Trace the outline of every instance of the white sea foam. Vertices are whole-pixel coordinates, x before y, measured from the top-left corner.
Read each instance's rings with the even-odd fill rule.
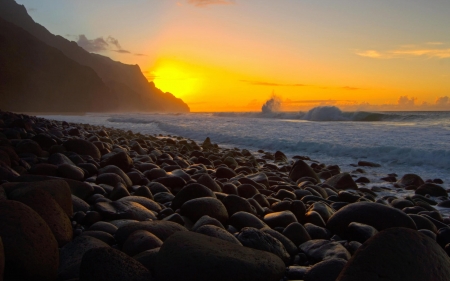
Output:
[[[176,115],[170,114],[89,114],[85,116],[46,116],[46,118],[107,126],[149,134],[168,134],[184,136],[200,142],[207,137],[223,146],[246,148],[255,150],[260,149],[273,152],[279,149],[289,156],[306,155],[327,164],[338,164],[345,170],[354,169],[349,165],[361,160],[373,161],[382,164],[382,168],[367,168],[369,175],[375,179],[393,171],[400,175],[411,172],[416,173],[425,178],[441,178],[450,184],[450,112],[343,112],[335,107],[319,107],[308,112],[297,113],[274,112],[265,114],[259,113],[197,113]]]

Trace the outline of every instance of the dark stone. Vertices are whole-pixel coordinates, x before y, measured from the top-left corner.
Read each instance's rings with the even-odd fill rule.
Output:
[[[265,228],[261,229],[261,231],[267,234],[268,234],[282,243],[286,250],[289,254],[291,258],[291,261],[298,253],[298,247],[288,238],[281,233],[273,229],[269,228]]]
[[[433,240],[417,231],[405,228],[393,228],[382,231],[364,243],[349,261],[337,279],[339,281],[368,280],[449,280],[450,272],[450,259],[442,248]],[[389,254],[386,254],[386,249],[389,249]]]
[[[247,247],[243,247],[226,241],[204,235],[191,232],[176,233],[166,241],[161,248],[157,256],[155,270],[155,275],[159,281],[186,280],[209,281],[213,280],[218,281],[238,280],[255,281],[278,281],[284,276],[285,266],[282,260],[276,256],[268,252],[255,250]]]
[[[240,230],[245,227],[250,227],[260,229],[265,227],[269,227],[266,224],[253,214],[246,212],[241,211],[235,213],[231,216],[229,220],[229,224],[233,226],[238,230]]]
[[[222,190],[223,193],[236,195],[238,194],[237,192],[237,188],[234,184],[228,183],[227,183],[223,185]]]
[[[199,219],[198,219],[196,223],[192,226],[191,231],[195,231],[202,226],[207,225],[213,225],[223,229],[225,229],[221,222],[218,221],[218,220],[207,215],[206,215],[204,216],[203,216]]]
[[[154,199],[153,195],[149,188],[146,186],[140,186],[134,193],[133,195],[136,196],[144,197],[152,200]]]
[[[9,198],[21,202],[36,211],[44,220],[47,223],[60,247],[71,241],[73,237],[72,225],[68,216],[61,207],[48,192],[41,188],[25,187],[23,188],[19,188],[9,193]]]
[[[80,267],[80,281],[117,281],[121,280],[140,281],[146,281],[151,280],[152,277],[150,271],[137,261],[123,253],[112,248],[95,248],[87,251],[83,256]]]
[[[123,183],[119,182],[115,184],[113,190],[110,192],[109,197],[112,201],[116,201],[122,198],[130,196],[130,194],[126,187]]]
[[[359,161],[358,164],[358,166],[374,167],[381,167],[381,165],[379,164],[367,161]]]
[[[74,195],[72,195],[72,198],[73,212],[77,212],[81,211],[86,212],[90,209],[90,205],[83,200]]]
[[[110,234],[113,235],[115,234],[118,228],[114,225],[110,223],[102,221],[98,221],[100,222],[95,223],[89,227],[89,230],[92,231],[102,231]]]
[[[155,235],[160,239],[164,241],[170,236],[176,232],[181,231],[189,231],[184,227],[177,223],[169,221],[146,221],[142,222],[134,222],[128,223],[120,227],[119,228],[114,236],[119,244],[123,244],[126,240],[130,234],[138,230],[145,230]]]
[[[353,222],[348,225],[347,232],[348,238],[353,241],[357,241],[361,243],[363,243],[378,233],[378,231],[373,227],[365,224],[354,222]]]
[[[2,200],[0,206],[0,236],[3,242],[5,261],[5,269],[4,276],[5,280],[55,280],[57,276],[57,272],[59,265],[58,254],[58,244],[52,232],[45,221],[31,208],[20,202],[9,200]]]
[[[237,236],[237,239],[241,242],[243,246],[272,253],[276,255],[286,263],[284,264],[289,264],[290,256],[283,244],[281,242],[270,235],[258,229],[250,227],[246,227],[241,230]]]
[[[214,192],[222,192],[222,190],[220,186],[207,174],[204,174],[197,179],[197,182],[205,186]]]
[[[306,223],[304,226],[306,230],[311,238],[312,239],[324,239],[328,240],[332,237],[332,233],[327,229],[310,223]]]
[[[346,264],[348,260],[342,259],[327,259],[327,260],[320,262],[316,264],[307,271],[304,277],[304,281],[335,281]]]
[[[101,155],[101,154],[98,148],[92,143],[88,141],[81,139],[70,139],[63,143],[63,144],[65,148],[69,151],[72,151],[80,155],[88,155],[94,158],[95,159],[100,159]]]
[[[226,230],[220,227],[213,225],[204,225],[199,227],[198,227],[195,232],[206,235],[212,237],[213,237],[239,245],[242,245],[237,238],[230,233]]]
[[[220,167],[216,169],[216,177],[219,178],[225,178],[229,179],[234,177],[237,176],[236,172],[233,170],[227,167]]]
[[[150,199],[144,197],[138,196],[128,196],[120,199],[117,201],[125,202],[125,201],[137,203],[154,212],[160,212],[162,209],[160,205],[154,201]]]
[[[253,185],[247,184],[242,184],[237,187],[237,191],[239,196],[248,199],[246,198],[250,198],[259,193],[258,189],[256,189]]]
[[[205,215],[207,215],[218,220],[222,223],[227,222],[228,218],[228,213],[226,208],[221,201],[215,198],[207,197],[203,197],[201,198],[197,198],[187,201],[181,206],[180,210],[180,214],[189,218],[191,221],[196,222],[200,218]]]
[[[253,214],[257,214],[255,209],[248,201],[243,198],[236,195],[228,195],[228,196],[224,198],[223,203],[226,208],[229,215],[230,216],[231,216],[236,213],[241,211]]]
[[[157,168],[152,168],[152,169],[144,171],[144,175],[150,180],[154,180],[160,178],[165,177],[167,176],[167,172],[163,169]]]
[[[302,252],[306,254],[310,263],[315,264],[326,260],[338,258],[346,260],[349,260],[351,256],[347,249],[343,246],[340,243],[326,240],[322,240],[310,240],[300,245],[299,248]]]
[[[118,175],[123,179],[124,183],[127,187],[131,187],[133,183],[126,173],[123,170],[116,166],[112,165],[108,165],[98,170],[98,172],[99,176],[106,173],[113,173]]]
[[[110,234],[106,232],[100,231],[89,230],[87,231],[82,232],[80,236],[90,236],[100,240],[106,243],[106,244],[111,245],[115,244],[116,242],[113,236]]]
[[[141,221],[149,220],[150,219],[155,220],[157,219],[154,213],[138,203],[126,201],[117,201],[113,202],[99,202],[94,205],[94,209],[102,215],[102,217],[108,220],[129,219]]]
[[[426,183],[422,185],[417,189],[416,188],[415,194],[419,194],[424,196],[428,194],[432,196],[442,196],[447,197],[448,195],[446,190],[442,187],[436,184],[432,183]]]
[[[281,211],[283,212],[278,212],[270,213],[264,216],[264,222],[272,228],[279,227],[285,227],[294,222],[298,222],[294,214],[290,211]]]
[[[15,149],[18,155],[19,154],[24,154],[28,153],[33,154],[39,157],[43,156],[43,151],[41,147],[40,147],[38,143],[30,139],[26,139],[21,141],[16,145]]]
[[[321,181],[317,175],[311,167],[302,160],[297,160],[291,169],[289,173],[289,178],[295,182],[299,179],[305,177],[310,177],[316,180],[316,182],[320,183]]]
[[[133,160],[129,157],[127,153],[122,151],[108,157],[104,159],[100,162],[100,166],[103,167],[110,166],[108,165],[113,165],[118,167],[125,172],[129,172],[129,171],[133,166]]]
[[[329,185],[337,189],[358,189],[357,185],[354,181],[350,174],[346,173],[340,173],[330,178],[325,181],[325,184]]]
[[[306,223],[310,223],[320,227],[325,227],[326,225],[325,221],[323,219],[319,213],[315,211],[308,211],[305,216],[304,221]]]
[[[102,174],[97,176],[95,184],[106,184],[114,187],[115,186],[119,183],[124,184],[122,185],[126,186],[126,184],[122,177],[114,173],[104,173]]]
[[[167,177],[162,177],[155,180],[153,181],[155,182],[163,184],[165,186],[170,189],[172,193],[176,195],[186,184],[186,182],[183,178],[175,176],[165,176]]]
[[[83,181],[83,180],[85,176],[84,171],[80,168],[76,166],[68,164],[62,164],[58,166],[57,170],[57,174],[59,177],[71,179],[79,181]]]
[[[160,239],[153,234],[145,230],[137,230],[128,236],[122,247],[122,251],[130,256],[136,255],[144,251],[149,250],[160,247],[164,243]]]
[[[398,184],[404,187],[409,186],[419,187],[425,183],[421,177],[415,174],[405,174],[401,179],[397,181]]]
[[[79,277],[79,271],[81,260],[83,256],[89,249],[102,247],[108,249],[109,245],[102,241],[90,236],[79,236],[69,243],[60,249],[59,260],[60,258],[60,266],[58,270],[58,275],[59,279],[63,280],[67,280]]]
[[[435,233],[437,233],[438,230],[436,226],[428,219],[423,216],[415,214],[410,214],[408,215],[412,218],[416,225],[418,230],[422,229],[426,229],[431,231]]]
[[[357,222],[369,225],[380,231],[392,227],[404,227],[413,229],[417,229],[414,222],[410,217],[400,210],[377,203],[365,202],[358,202],[345,206],[335,213],[327,222],[327,228],[336,234],[345,239],[348,225],[352,222]]]
[[[181,208],[182,205],[186,202],[192,199],[203,197],[209,197],[216,198],[212,190],[201,184],[197,183],[193,183],[185,186],[177,193],[173,199],[171,204],[171,208],[175,210]]]

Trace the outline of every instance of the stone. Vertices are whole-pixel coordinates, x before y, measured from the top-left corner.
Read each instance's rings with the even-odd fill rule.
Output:
[[[43,156],[43,151],[42,149],[37,142],[34,141],[29,139],[26,139],[21,141],[16,145],[15,149],[18,155],[19,154],[24,154],[28,153],[33,154],[39,157]]]
[[[216,192],[222,192],[222,190],[220,186],[207,174],[204,174],[197,179],[197,181],[198,183],[203,185],[210,189],[211,191]]]
[[[364,243],[357,251],[349,261],[344,268],[337,279],[338,281],[367,280],[436,280],[438,281],[449,280],[450,272],[450,259],[442,248],[433,240],[417,231],[406,228],[390,228],[379,233]],[[387,249],[389,249],[389,254],[385,254]]]
[[[101,163],[100,161],[100,165],[101,167],[105,167],[111,165],[112,165],[116,166],[125,172],[129,172],[129,171],[133,166],[133,161],[130,157],[126,152],[122,151],[114,154],[106,158],[102,159]]]
[[[367,202],[357,202],[346,206],[337,211],[328,221],[326,227],[334,233],[343,238],[347,237],[347,227],[352,221],[369,225],[380,231],[392,227],[404,227],[412,229],[416,229],[416,226],[413,220],[406,214],[400,210],[377,203]]]
[[[373,227],[365,224],[354,222],[353,222],[348,225],[347,232],[348,238],[353,241],[356,241],[362,243],[369,239],[378,233],[378,231]]]
[[[175,176],[165,176],[167,177],[162,177],[155,180],[154,181],[162,184],[171,190],[172,193],[176,195],[185,185],[186,187],[186,182],[183,178]]]
[[[247,184],[242,184],[237,187],[237,191],[239,196],[247,199],[250,198],[259,193],[258,189],[256,189],[253,185]]]
[[[60,248],[72,240],[73,236],[73,232],[70,219],[61,207],[48,192],[40,188],[28,187],[30,188],[20,188],[10,192],[9,197],[11,200],[15,200],[21,202],[36,211],[47,224],[51,230]]]
[[[123,252],[130,256],[134,256],[144,251],[149,250],[160,247],[164,243],[160,239],[153,234],[145,230],[137,230],[128,236],[124,243],[122,247]]]
[[[134,221],[134,222],[127,223],[119,227],[115,235],[116,240],[119,244],[123,244],[125,242],[129,235],[138,230],[145,230],[153,234],[163,241],[164,241],[169,237],[175,233],[181,231],[189,231],[184,227],[177,223],[169,221],[148,221],[138,222]]]
[[[131,219],[132,220],[143,221],[151,219],[152,221],[157,219],[154,213],[146,208],[140,204],[134,202],[126,201],[115,201],[113,202],[99,202],[94,205],[94,209],[99,213],[107,220]]]
[[[118,175],[123,179],[124,183],[127,187],[131,187],[133,183],[126,173],[121,169],[119,167],[112,165],[108,165],[98,170],[98,175],[101,175],[105,173],[113,173]]]
[[[85,176],[84,171],[80,168],[76,166],[68,164],[62,164],[58,166],[57,170],[57,174],[59,177],[66,178],[79,181],[83,181]]]
[[[304,281],[335,281],[346,264],[348,260],[340,259],[328,259],[318,263],[311,267],[306,273],[304,277]]]
[[[226,241],[204,235],[191,232],[181,232],[175,234],[167,239],[161,248],[157,256],[155,270],[156,278],[160,281],[185,280],[208,281],[214,280],[217,281],[238,280],[255,281],[278,281],[284,276],[285,266],[281,259],[275,255],[264,251],[255,250],[247,247],[243,247]]]
[[[335,175],[325,181],[325,184],[329,185],[337,189],[355,189],[353,190],[359,189],[357,185],[354,181],[350,174],[346,173],[341,173],[336,175]]]
[[[349,260],[351,256],[347,249],[339,243],[337,242],[319,239],[317,240],[310,240],[300,245],[299,248],[302,252],[306,254],[311,264],[315,264],[326,260],[338,258],[340,259]]]
[[[281,233],[273,229],[269,228],[262,228],[261,231],[271,236],[281,242],[290,256],[290,261],[292,261],[294,257],[298,254],[298,247],[288,238]]]
[[[79,235],[82,236],[90,236],[100,240],[104,242],[109,245],[114,245],[116,242],[113,236],[110,234],[106,232],[100,231],[90,230],[86,230],[88,231],[84,231]]]
[[[159,213],[162,209],[160,205],[151,199],[139,196],[128,196],[120,199],[117,201],[123,202],[127,201],[129,202],[133,202],[137,203],[154,212]]]
[[[199,227],[198,227],[195,232],[206,235],[212,237],[213,237],[239,245],[242,245],[240,241],[234,236],[226,230],[220,227],[213,225],[204,225]]]
[[[448,195],[447,191],[442,187],[436,184],[432,183],[426,183],[419,186],[419,188],[415,190],[415,194],[419,194],[424,196],[428,194],[429,195],[439,197],[437,196],[442,196],[447,197]]]
[[[104,173],[102,174],[97,176],[96,180],[95,181],[96,184],[106,184],[114,187],[115,186],[119,183],[124,184],[122,185],[126,186],[126,184],[122,177],[121,177],[115,173]]]
[[[1,237],[0,238],[0,281],[3,281],[4,276],[5,264],[5,259],[4,248],[3,243]]]
[[[309,233],[308,233],[303,225],[297,222],[295,222],[290,224],[283,230],[282,234],[288,238],[297,246],[298,246],[302,244],[307,241],[311,240]]]
[[[115,249],[111,248],[95,248],[87,251],[83,256],[80,267],[80,281],[117,281],[121,280],[140,281],[147,281],[152,279],[151,273],[144,266],[134,259]]]
[[[227,167],[220,167],[216,169],[216,177],[219,178],[223,178],[230,179],[236,176],[237,176],[236,172],[233,170]]]
[[[328,240],[332,237],[332,233],[327,229],[310,223],[306,223],[304,226],[309,235],[310,235],[311,239],[324,239]]]
[[[404,187],[409,186],[419,187],[425,183],[421,177],[415,174],[405,174],[401,179],[397,181],[398,184]]]
[[[319,183],[322,182],[314,171],[307,163],[302,160],[297,160],[293,166],[292,167],[289,173],[289,178],[295,182],[299,179],[305,177],[310,177],[314,179]]]
[[[270,235],[258,229],[250,227],[246,227],[241,230],[237,236],[237,239],[241,242],[243,246],[272,253],[276,255],[286,263],[284,264],[289,264],[290,256],[283,244],[281,242]]]
[[[225,206],[230,217],[231,216],[238,212],[245,212],[249,213],[254,214],[256,215],[256,211],[254,207],[250,204],[250,202],[241,197],[237,195],[227,195],[223,201],[223,203]]]
[[[218,220],[207,215],[206,215],[204,216],[203,216],[199,219],[198,219],[196,223],[192,226],[191,231],[195,231],[202,226],[209,225],[213,225],[223,229],[225,229],[221,222],[218,221]]]
[[[9,200],[2,200],[0,206],[0,236],[2,240],[4,248],[5,264],[5,270],[4,274],[5,280],[55,280],[57,277],[57,272],[59,265],[59,261],[58,244],[52,232],[45,221],[31,208],[20,202]]]
[[[229,220],[229,224],[233,226],[238,230],[240,230],[245,227],[250,227],[258,229],[268,227],[267,224],[266,224],[253,214],[246,212],[241,211],[235,213],[231,216]]]
[[[90,205],[88,203],[74,195],[71,195],[72,200],[73,212],[75,213],[80,211],[85,212],[86,212],[90,209]]]
[[[172,209],[175,210],[179,209],[184,203],[192,199],[204,197],[207,197],[216,198],[212,190],[201,184],[197,183],[193,183],[185,186],[176,194],[172,201],[171,206]]]
[[[113,235],[116,233],[118,228],[114,225],[110,223],[102,221],[100,221],[91,225],[89,228],[90,231],[102,231],[110,234]]]
[[[81,139],[70,139],[63,143],[63,144],[65,148],[69,151],[72,151],[80,155],[88,155],[94,158],[95,159],[100,159],[101,155],[101,154],[98,148],[92,143],[88,141]]]
[[[187,201],[181,206],[180,211],[180,215],[188,217],[191,221],[195,222],[203,216],[207,215],[218,220],[222,223],[228,222],[228,213],[226,208],[221,201],[215,198],[207,197],[203,197],[201,198],[197,198]]]
[[[294,222],[298,222],[294,214],[290,211],[282,211],[280,212],[276,212],[270,213],[264,216],[264,222],[272,228],[279,227],[283,227],[283,228]]]

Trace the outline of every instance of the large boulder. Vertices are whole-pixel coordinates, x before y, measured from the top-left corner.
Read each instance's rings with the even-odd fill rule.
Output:
[[[31,208],[20,202],[9,200],[3,200],[0,205],[0,236],[3,242],[5,257],[5,280],[55,280],[57,276],[57,272],[59,265],[59,261],[58,244],[53,234],[45,221]]]
[[[249,281],[278,281],[284,276],[285,266],[281,259],[275,255],[267,252],[244,247],[219,239],[191,232],[178,232],[167,239],[162,246],[157,256],[157,264],[155,267],[155,274],[159,281],[186,280],[209,281],[213,280],[220,281],[236,280]]]
[[[43,189],[30,187],[32,188],[20,188],[15,190],[9,194],[10,199],[21,202],[28,206],[38,213],[45,221],[50,228],[60,247],[61,247],[71,241],[73,237],[73,232],[71,222],[68,216],[60,206],[53,198],[50,194]]]
[[[347,228],[350,223],[356,222],[372,226],[379,231],[393,227],[404,227],[412,229],[416,229],[416,226],[413,220],[406,214],[400,210],[377,203],[367,202],[360,202],[356,203],[350,204],[342,208],[333,215],[327,222],[327,228],[336,234],[343,238],[347,237]]]
[[[405,228],[392,228],[381,232],[365,242],[357,251],[344,268],[338,278],[337,281],[382,280],[402,281],[405,280],[424,280],[445,281],[450,280],[450,259],[442,248],[433,240],[417,231]]]

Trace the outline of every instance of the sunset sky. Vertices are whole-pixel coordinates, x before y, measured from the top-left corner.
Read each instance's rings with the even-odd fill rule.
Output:
[[[260,111],[263,103],[274,93],[281,100],[281,110],[305,110],[318,105],[336,105],[346,110],[450,110],[450,4],[449,0],[338,0],[107,0],[16,0],[20,4],[24,4],[32,18],[54,33],[76,42],[90,52],[98,53],[128,64],[138,64],[146,77],[164,91],[169,91],[186,102],[193,111]]]

